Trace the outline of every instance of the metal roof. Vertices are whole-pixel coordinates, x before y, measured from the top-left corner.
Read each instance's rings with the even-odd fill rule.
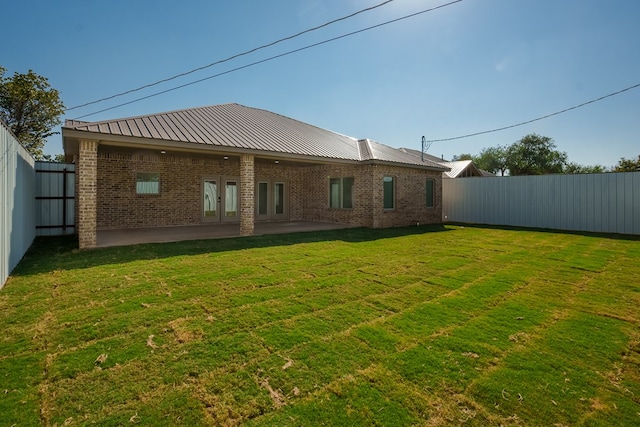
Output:
[[[432,155],[425,152],[423,153],[419,150],[407,148],[401,147],[403,148],[399,148],[400,151],[422,158],[423,158],[430,161],[441,164],[447,161],[442,158],[435,156]]]
[[[451,169],[449,172],[445,172],[445,175],[450,178],[454,178],[458,176],[468,167],[472,164],[472,160],[462,160],[460,161],[444,162],[442,163]]]
[[[187,144],[203,147],[215,147],[241,149],[277,154],[285,154],[355,161],[381,161],[423,167],[440,170],[447,170],[442,165],[429,161],[423,162],[413,156],[391,147],[366,139],[360,140],[318,127],[262,109],[253,108],[231,103],[134,117],[95,122],[82,122],[68,119],[63,127],[63,138],[65,138],[65,130],[69,130],[129,138],[133,141],[139,138],[157,141],[176,142],[178,147]]]

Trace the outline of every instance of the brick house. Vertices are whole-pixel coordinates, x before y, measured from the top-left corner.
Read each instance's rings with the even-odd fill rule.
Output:
[[[240,235],[253,235],[255,222],[309,220],[377,228],[441,222],[442,198],[442,173],[449,170],[444,166],[368,139],[355,139],[267,111],[235,104],[225,104],[143,116],[97,122],[66,121],[62,130],[64,154],[76,163],[76,221],[81,249],[95,247],[98,230],[232,223],[240,223]]]

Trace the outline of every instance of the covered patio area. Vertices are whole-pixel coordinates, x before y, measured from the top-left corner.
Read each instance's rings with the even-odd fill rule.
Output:
[[[158,243],[194,240],[228,238],[241,236],[239,223],[213,224],[147,228],[99,230],[97,232],[97,247],[104,247],[123,246],[148,243]],[[279,234],[314,231],[331,230],[350,228],[349,225],[335,223],[299,220],[301,221],[289,221],[255,222],[254,235]]]

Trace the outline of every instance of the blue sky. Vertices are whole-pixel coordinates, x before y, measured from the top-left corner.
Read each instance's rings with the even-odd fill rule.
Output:
[[[458,3],[395,23],[85,118],[95,121],[231,102],[265,109],[357,138],[370,138],[391,146],[419,149],[422,135],[429,139],[441,139],[507,126],[558,111],[640,83],[640,0],[464,0]],[[79,1],[21,0],[3,6],[3,33],[13,35],[2,44],[0,63],[11,73],[33,71],[48,78],[68,108],[163,79],[213,62],[377,4],[384,0],[224,0],[190,1],[141,0]],[[570,112],[513,129],[460,140],[433,143],[428,153],[447,158],[460,153],[478,154],[483,147],[511,144],[530,132],[552,137],[560,150],[567,152],[571,161],[586,165],[614,166],[621,157],[634,158],[640,154],[640,87]],[[384,6],[323,29],[208,69],[114,100],[69,111],[64,118],[74,118],[356,30],[446,3],[451,0],[396,0]],[[50,154],[62,153],[60,134],[50,138],[44,151]]]

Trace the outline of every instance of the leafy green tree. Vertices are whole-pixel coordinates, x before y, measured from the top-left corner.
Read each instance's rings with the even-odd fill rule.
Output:
[[[621,158],[617,165],[614,167],[614,171],[619,172],[625,172],[640,171],[640,156],[639,154],[636,160],[631,159]]]
[[[587,166],[578,164],[574,162],[571,162],[566,164],[565,168],[564,173],[570,174],[591,173],[603,173],[608,172],[607,168],[603,166],[599,165]]]
[[[473,160],[473,156],[472,155],[467,153],[463,153],[463,154],[453,156],[452,161],[458,161],[469,160]]]
[[[567,160],[567,153],[556,150],[556,146],[552,138],[535,134],[529,134],[524,137],[510,146],[507,151],[507,166],[511,175],[537,175],[557,173],[563,173]]]
[[[35,73],[31,70],[25,74],[16,72],[12,77],[5,77],[6,68],[0,66],[0,117],[9,127],[23,146],[38,160],[44,158],[43,150],[47,137],[57,133],[52,131],[55,126],[61,124],[60,116],[64,113],[64,105],[60,99],[58,91],[50,87],[47,79]]]
[[[503,177],[507,168],[507,148],[502,146],[483,148],[478,156],[473,156],[473,161],[476,166],[481,169],[496,174],[500,172]]]
[[[63,154],[57,154],[53,155],[45,154],[40,158],[37,160],[43,161],[61,163],[66,163],[67,161],[66,156]]]

